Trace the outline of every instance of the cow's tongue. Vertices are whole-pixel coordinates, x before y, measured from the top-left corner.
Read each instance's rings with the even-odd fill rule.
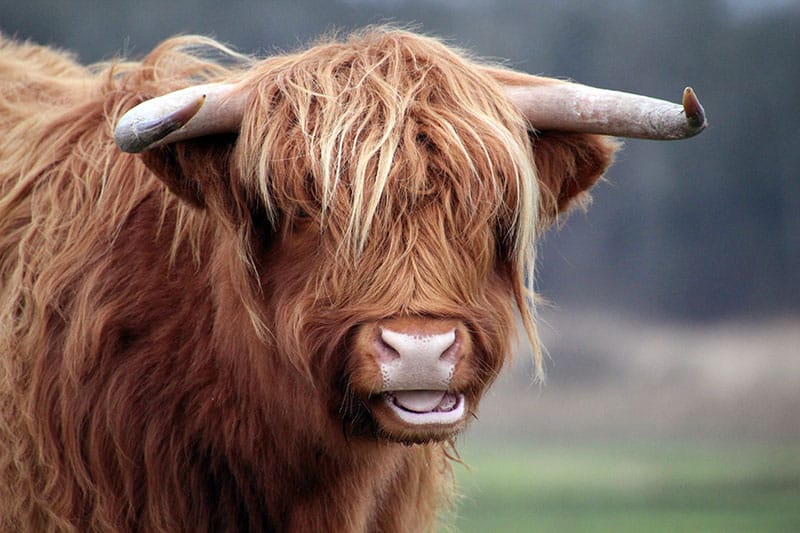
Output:
[[[418,413],[425,413],[433,411],[443,403],[447,391],[437,390],[428,391],[420,390],[414,390],[412,391],[396,391],[392,393],[397,404],[406,410]]]

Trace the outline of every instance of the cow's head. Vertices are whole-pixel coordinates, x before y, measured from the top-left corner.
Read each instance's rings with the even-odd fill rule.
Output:
[[[406,442],[448,439],[463,426],[510,352],[517,306],[531,341],[536,346],[531,290],[535,237],[600,177],[611,161],[617,144],[603,134],[661,138],[689,136],[703,128],[702,110],[690,94],[685,109],[668,103],[480,66],[435,40],[397,31],[373,31],[346,41],[321,45],[306,52],[267,59],[228,83],[192,87],[145,102],[120,119],[115,138],[124,151],[145,151],[146,164],[179,196],[222,217],[231,226],[246,227],[248,261],[254,262],[263,301],[260,317],[283,356],[334,392],[329,409],[355,431]]]

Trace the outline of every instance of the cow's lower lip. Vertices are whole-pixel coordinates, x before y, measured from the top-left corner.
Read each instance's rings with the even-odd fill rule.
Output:
[[[406,424],[417,426],[447,426],[455,424],[462,420],[466,411],[466,400],[464,395],[459,393],[451,393],[443,391],[391,391],[383,393],[384,402],[395,415]]]

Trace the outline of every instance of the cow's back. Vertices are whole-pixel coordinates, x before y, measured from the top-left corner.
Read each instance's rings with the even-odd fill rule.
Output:
[[[22,133],[20,126],[23,122],[29,126],[39,117],[80,96],[81,92],[85,90],[94,83],[93,77],[87,68],[77,63],[70,54],[34,44],[15,42],[0,35],[0,119],[0,149],[5,148],[11,139],[6,136],[11,132]]]
[[[169,516],[186,486],[193,485],[192,499],[197,509],[219,509],[220,501],[203,499],[204,490],[213,496],[220,489],[187,465],[206,456],[194,433],[214,423],[186,425],[181,409],[167,415],[163,406],[198,405],[216,378],[209,336],[214,329],[215,296],[210,285],[212,253],[237,257],[230,238],[222,238],[215,222],[202,210],[188,206],[167,190],[138,157],[120,153],[113,140],[113,128],[120,115],[147,97],[224,74],[227,68],[183,52],[208,43],[203,38],[172,38],[140,61],[80,66],[67,54],[31,44],[10,42],[0,36],[0,371],[0,531],[191,529],[158,522],[160,508]],[[179,485],[163,493],[142,490],[154,477],[170,478]],[[241,299],[234,295],[228,298],[234,307]],[[145,425],[154,438],[143,438]],[[177,387],[175,377],[186,380]]]
[[[59,522],[36,502],[46,490],[51,473],[36,444],[35,427],[40,421],[34,420],[32,407],[37,401],[31,391],[34,386],[34,368],[40,363],[42,328],[55,326],[51,313],[57,309],[58,283],[52,285],[54,304],[43,302],[44,285],[38,281],[51,273],[52,260],[67,248],[65,241],[71,221],[63,218],[59,202],[72,203],[77,199],[73,188],[61,185],[60,195],[53,195],[59,167],[72,149],[59,138],[59,124],[66,122],[60,116],[70,112],[96,82],[89,71],[76,63],[70,55],[37,45],[11,41],[0,36],[0,188],[0,450],[0,530],[44,530],[53,527],[69,530],[69,524]],[[55,340],[59,326],[51,332]],[[47,234],[59,226],[63,230]]]
[[[79,66],[70,55],[27,43],[16,43],[0,38],[0,265],[0,491],[0,531],[70,529],[76,521],[59,522],[74,505],[63,465],[78,460],[68,456],[69,429],[59,419],[59,404],[64,411],[79,409],[80,396],[69,396],[98,371],[97,363],[109,350],[121,351],[120,345],[108,347],[97,344],[102,339],[126,339],[132,336],[116,330],[135,313],[147,320],[147,310],[128,309],[119,302],[132,301],[151,287],[161,287],[167,268],[157,260],[169,257],[172,244],[169,228],[176,215],[177,204],[135,158],[120,158],[112,140],[111,123],[120,106],[127,105],[116,98],[113,68]],[[131,272],[148,272],[150,276],[131,277]],[[165,299],[164,289],[154,295]],[[77,467],[70,475],[81,477]]]

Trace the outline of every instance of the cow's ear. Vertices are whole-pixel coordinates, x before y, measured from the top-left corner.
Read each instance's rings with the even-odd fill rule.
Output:
[[[559,214],[564,212],[588,199],[588,190],[597,182],[614,159],[614,155],[620,145],[615,139],[599,135],[555,132],[529,132],[540,190],[540,210],[544,222],[548,225],[555,221]]]
[[[587,191],[600,179],[608,166],[613,162],[614,156],[620,145],[615,139],[601,135],[548,131],[530,131],[529,136],[533,151],[540,187],[540,211],[544,222],[549,225],[561,214],[588,197]],[[483,70],[504,87],[519,87],[543,85],[558,83],[557,80],[535,76],[507,69],[485,66]]]
[[[192,206],[204,208],[210,203],[227,203],[231,198],[230,182],[231,158],[236,137],[232,135],[212,135],[155,147],[143,152],[141,156],[144,163],[168,188],[174,194]]]

